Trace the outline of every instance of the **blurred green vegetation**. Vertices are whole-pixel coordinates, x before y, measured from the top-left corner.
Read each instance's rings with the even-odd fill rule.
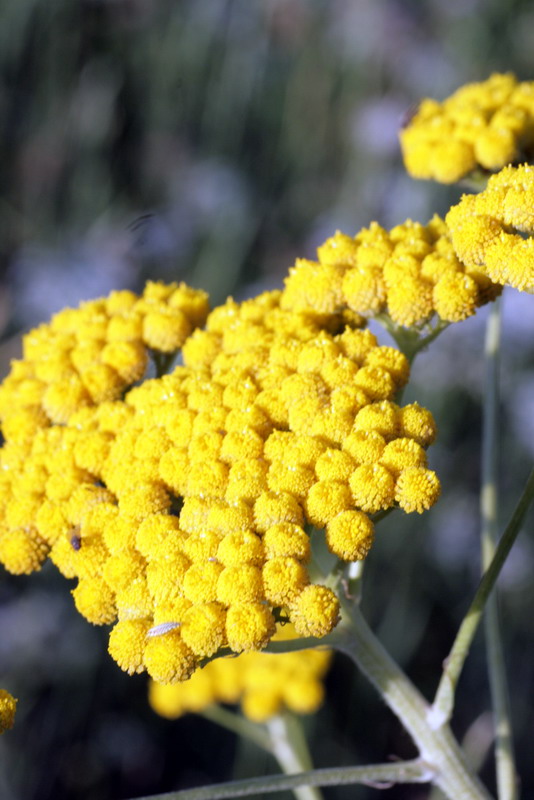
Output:
[[[402,114],[423,95],[442,97],[466,81],[483,79],[494,71],[515,71],[522,79],[534,79],[531,39],[534,10],[528,0],[430,0],[425,4],[409,0],[218,0],[4,0],[0,5],[0,319],[2,373],[19,346],[18,334],[63,306],[125,285],[137,290],[147,278],[186,281],[209,290],[215,303],[279,285],[296,256],[313,257],[314,248],[337,228],[352,234],[375,218],[388,227],[409,217],[425,221],[457,199],[459,190],[410,181],[402,169],[396,137]],[[13,578],[4,574],[0,586],[0,678],[21,698],[16,728],[0,741],[0,796],[5,800],[114,800],[277,769],[268,759],[202,719],[191,717],[170,724],[148,710],[144,677],[124,676],[106,654],[106,631],[91,628],[75,611],[62,579],[49,566],[36,576]],[[480,403],[483,324],[480,318],[451,329],[416,365],[410,397],[433,409],[442,434],[432,457],[445,485],[443,503],[421,519],[392,515],[383,524],[366,570],[364,610],[387,645],[430,698],[436,687],[440,667],[477,582]],[[328,704],[308,725],[317,767],[412,756],[412,744],[366,682],[340,658],[328,678]],[[504,299],[510,333],[505,341],[505,390],[503,398],[503,523],[516,498],[533,452],[533,310],[512,294]],[[534,794],[534,775],[528,734],[534,723],[532,542],[524,534],[502,580],[507,660],[513,679],[513,710],[524,795]],[[479,638],[460,685],[456,730],[461,737],[476,719],[471,738],[475,756],[485,761],[484,778],[493,781],[488,749],[489,699],[482,644]],[[370,800],[377,790],[351,787],[325,791],[326,798]],[[399,800],[428,797],[427,788],[396,787],[387,796]]]

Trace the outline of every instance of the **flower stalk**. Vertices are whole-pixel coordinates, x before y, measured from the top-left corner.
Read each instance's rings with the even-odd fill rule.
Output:
[[[445,666],[429,716],[432,726],[436,729],[443,725],[450,719],[454,705],[456,687],[472,642],[480,622],[489,597],[504,563],[520,531],[527,511],[534,498],[534,468],[530,474],[522,494],[508,525],[499,541],[492,560],[481,580],[472,602],[461,625],[450,652],[445,662]]]
[[[482,452],[482,481],[480,501],[481,515],[481,552],[483,573],[489,567],[497,546],[498,535],[498,438],[500,352],[501,336],[501,304],[498,298],[491,308],[487,323],[485,345],[486,373],[484,404]],[[488,657],[487,661],[495,728],[495,752],[498,800],[518,800],[517,781],[508,687],[502,641],[497,592],[495,590],[488,599],[484,620],[484,625]]]

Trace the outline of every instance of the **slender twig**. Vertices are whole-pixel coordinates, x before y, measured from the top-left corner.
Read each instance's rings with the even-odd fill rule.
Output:
[[[293,775],[279,775],[235,781],[203,787],[137,798],[135,800],[217,800],[284,791],[306,786],[321,787],[345,785],[362,784],[379,788],[387,788],[394,783],[425,783],[432,780],[434,773],[426,764],[419,759],[415,760],[365,766],[320,769]]]
[[[485,348],[486,366],[483,425],[482,460],[482,482],[480,503],[482,520],[481,533],[482,572],[488,568],[495,553],[498,537],[498,421],[501,324],[500,302],[498,298],[491,308],[487,323]],[[484,625],[488,658],[488,666],[495,730],[495,752],[498,796],[499,800],[517,800],[517,773],[515,761],[509,697],[499,615],[497,589],[488,599],[484,620]]]
[[[524,518],[534,497],[534,469],[533,469],[509,523],[498,543],[495,554],[478,587],[473,600],[461,625],[449,655],[445,661],[443,672],[432,708],[429,713],[429,721],[433,727],[437,728],[449,720],[454,706],[454,698],[457,683],[488,599],[504,563],[521,529]]]

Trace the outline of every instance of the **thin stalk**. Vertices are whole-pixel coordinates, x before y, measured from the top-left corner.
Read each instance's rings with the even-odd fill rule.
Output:
[[[270,737],[271,751],[285,774],[290,775],[312,770],[313,765],[300,720],[293,715],[285,714],[276,716],[267,721],[267,730]],[[322,794],[318,788],[309,785],[296,788],[293,791],[297,800],[322,800]]]
[[[481,556],[483,573],[487,570],[495,554],[498,538],[498,425],[501,324],[500,298],[492,306],[487,322],[485,346],[486,370],[483,424],[482,462],[482,482],[480,502],[482,523],[481,528]],[[488,670],[495,729],[495,754],[498,796],[499,800],[517,800],[518,792],[508,686],[502,640],[497,590],[488,599],[484,620],[484,625],[488,659]]]
[[[219,800],[291,790],[305,786],[322,787],[361,784],[378,788],[386,788],[395,783],[426,783],[432,780],[433,774],[431,769],[419,759],[409,761],[354,767],[329,768],[315,770],[295,775],[279,775],[235,781],[208,786],[136,798],[136,800]]]
[[[472,602],[461,625],[448,657],[445,661],[443,672],[432,708],[429,713],[429,721],[434,728],[438,728],[449,720],[453,709],[456,686],[488,599],[504,563],[521,529],[524,518],[534,497],[534,468],[528,479],[522,494],[509,523],[499,541],[493,558],[481,580]]]
[[[428,703],[372,633],[358,607],[353,606],[345,609],[346,614],[336,647],[350,657],[373,684],[387,704],[400,720],[418,748],[422,760],[434,770],[435,776],[433,781],[450,800],[488,800],[490,795],[474,774],[469,770],[462,752],[448,727],[444,725],[435,731],[428,722]]]

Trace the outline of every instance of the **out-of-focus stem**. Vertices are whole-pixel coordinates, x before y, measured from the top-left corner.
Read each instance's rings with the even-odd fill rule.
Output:
[[[429,720],[435,729],[449,721],[453,709],[456,686],[464,664],[487,602],[502,567],[520,531],[526,513],[534,498],[534,470],[533,468],[510,521],[499,541],[492,561],[483,576],[470,606],[458,632],[449,655],[446,660],[434,703],[429,713]]]
[[[482,464],[482,481],[480,503],[482,523],[481,528],[481,552],[483,572],[488,568],[495,553],[498,536],[498,424],[501,325],[500,302],[499,298],[492,306],[487,322],[485,348],[486,368],[483,427]],[[484,620],[488,666],[495,730],[495,752],[498,796],[499,800],[517,800],[517,774],[515,762],[509,698],[499,616],[498,597],[496,590],[488,599]]]
[[[301,724],[297,717],[287,714],[274,717],[267,722],[267,729],[270,737],[271,751],[285,774],[291,775],[314,769]],[[319,789],[311,785],[307,785],[292,789],[297,800],[322,800],[322,794]]]

